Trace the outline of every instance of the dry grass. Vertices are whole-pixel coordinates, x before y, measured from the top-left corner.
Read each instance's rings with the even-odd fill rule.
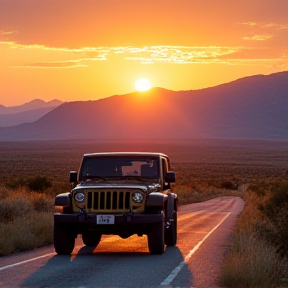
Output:
[[[240,288],[244,287],[259,288],[280,287],[284,266],[284,262],[271,246],[270,246],[263,240],[255,238],[248,234],[236,234],[230,252],[227,256],[223,265],[222,270],[221,279],[225,286],[226,287]]]
[[[283,261],[275,252],[275,247],[263,240],[263,228],[268,229],[271,224],[258,208],[264,205],[270,196],[267,192],[272,182],[288,178],[288,157],[287,142],[232,140],[202,140],[155,141],[147,140],[123,142],[117,141],[103,142],[99,141],[31,142],[0,142],[0,181],[3,185],[0,189],[0,255],[6,255],[11,253],[30,249],[52,243],[53,209],[54,196],[59,193],[69,191],[68,174],[70,170],[77,170],[83,153],[113,151],[149,151],[162,152],[168,154],[172,162],[172,167],[176,174],[177,183],[173,185],[173,189],[178,195],[180,205],[207,200],[218,196],[231,195],[243,196],[245,187],[261,187],[245,193],[244,199],[247,204],[239,219],[230,250],[223,264],[222,280],[226,287],[276,287],[280,282],[284,266]],[[20,188],[13,190],[6,188],[12,183],[16,183],[38,175],[47,177],[53,184],[51,188],[46,189],[45,193],[39,194]],[[234,189],[223,189],[229,187]]]
[[[0,187],[0,229],[1,233],[0,242],[0,255],[7,255],[15,252],[19,252],[43,246],[52,243],[52,238],[54,202],[52,197],[28,191],[24,189],[12,190],[4,187]]]
[[[243,193],[240,189],[238,190],[232,190],[215,187],[211,186],[201,185],[183,185],[175,184],[173,188],[173,191],[178,194],[179,201],[179,205],[183,205],[193,203],[200,202],[215,198],[215,197],[226,196],[235,196],[242,197]]]
[[[271,224],[266,216],[259,209],[271,196],[267,187],[267,192],[265,196],[260,196],[250,190],[245,193],[244,198],[246,205],[238,220],[233,237],[231,241],[231,246],[224,260],[221,275],[221,280],[225,287],[249,287],[253,288],[283,287],[283,280],[287,272],[287,261],[277,253],[277,247],[273,245],[262,231],[261,227],[265,227]]]

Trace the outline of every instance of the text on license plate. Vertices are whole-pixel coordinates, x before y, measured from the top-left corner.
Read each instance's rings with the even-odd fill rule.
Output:
[[[113,215],[97,215],[97,224],[114,224],[115,220],[115,216]]]

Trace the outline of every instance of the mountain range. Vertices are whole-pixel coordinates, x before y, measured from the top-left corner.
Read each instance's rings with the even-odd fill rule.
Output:
[[[65,102],[55,108],[33,123],[29,123],[8,127],[0,127],[0,140],[40,140],[73,139],[165,139],[188,138],[234,138],[257,139],[288,139],[288,71],[266,75],[256,75],[243,78],[227,83],[205,89],[185,91],[172,91],[161,88],[153,88],[145,92],[135,92],[124,95],[115,95],[108,98],[92,101],[85,101]]]
[[[55,99],[51,101],[47,102],[40,99],[36,99],[18,106],[7,107],[3,105],[0,105],[0,127],[6,127],[24,123],[30,123],[34,122],[53,109],[63,103],[62,101]]]

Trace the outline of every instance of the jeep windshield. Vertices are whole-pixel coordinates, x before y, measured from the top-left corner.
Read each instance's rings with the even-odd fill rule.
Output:
[[[159,182],[160,175],[159,168],[159,160],[157,157],[137,156],[116,156],[102,156],[84,157],[82,163],[79,176],[79,181],[97,181],[128,180],[137,181],[154,182]]]

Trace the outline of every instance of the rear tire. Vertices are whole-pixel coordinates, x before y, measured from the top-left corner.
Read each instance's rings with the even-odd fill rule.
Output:
[[[72,229],[68,228],[61,224],[57,222],[54,222],[54,247],[57,254],[62,255],[70,255],[72,252],[74,248],[75,244],[75,236]]]
[[[168,246],[175,246],[177,242],[177,211],[174,211],[173,214],[173,219],[170,223],[169,227],[167,228],[165,228],[165,244]]]
[[[94,231],[84,231],[82,234],[82,239],[84,244],[89,247],[96,247],[99,243],[101,239],[101,234]]]
[[[163,217],[161,222],[153,224],[153,225],[148,233],[148,247],[151,254],[163,254],[165,250],[164,235],[164,230],[165,218],[164,213],[162,210],[162,215]]]

